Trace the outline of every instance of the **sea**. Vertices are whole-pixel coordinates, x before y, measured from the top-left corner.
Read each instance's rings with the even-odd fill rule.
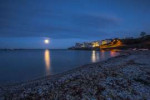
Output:
[[[31,80],[42,77],[50,75],[52,75],[64,72],[68,70],[70,70],[86,64],[94,63],[105,60],[112,57],[119,55],[119,53],[114,51],[98,51],[92,50],[94,51],[76,50],[52,50],[48,49],[38,50],[30,49],[32,50],[0,50],[0,84],[3,84],[12,83],[24,81]]]

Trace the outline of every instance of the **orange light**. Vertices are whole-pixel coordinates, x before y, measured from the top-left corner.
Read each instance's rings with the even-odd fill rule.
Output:
[[[45,56],[44,54],[45,60],[46,70],[46,74],[49,75],[50,75],[50,54],[49,50],[45,50]]]
[[[118,54],[114,51],[116,50],[111,50],[110,52],[110,56],[113,57],[114,57]]]
[[[104,48],[109,48],[116,47],[123,46],[123,43],[119,40],[114,41],[116,40],[114,40],[109,44],[102,45],[99,47],[103,49]],[[116,42],[116,43],[115,44],[115,42]]]
[[[105,50],[101,50],[100,52],[102,60],[103,59],[105,59]]]
[[[96,51],[94,50],[93,49],[91,58],[92,62],[96,62]]]

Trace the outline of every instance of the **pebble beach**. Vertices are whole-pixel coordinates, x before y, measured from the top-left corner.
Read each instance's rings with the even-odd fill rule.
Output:
[[[107,60],[91,64],[88,64],[59,74],[45,77],[34,80],[14,84],[10,85],[4,85],[0,86],[0,100],[150,100],[150,50],[137,50],[135,51],[121,51],[119,56],[107,59]]]

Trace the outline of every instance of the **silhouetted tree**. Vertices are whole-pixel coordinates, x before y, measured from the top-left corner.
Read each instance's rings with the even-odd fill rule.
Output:
[[[141,32],[140,36],[143,37],[146,35],[146,32]]]

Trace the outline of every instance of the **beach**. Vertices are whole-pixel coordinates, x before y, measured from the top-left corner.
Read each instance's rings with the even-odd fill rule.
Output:
[[[28,100],[62,100],[149,100],[150,98],[150,51],[148,50],[136,50],[134,51],[121,51],[119,56],[107,59],[107,60],[91,64],[88,64],[59,74],[45,77],[34,80],[29,81],[20,83],[18,83],[6,86],[0,86],[0,99],[13,100],[21,100],[19,99]]]

